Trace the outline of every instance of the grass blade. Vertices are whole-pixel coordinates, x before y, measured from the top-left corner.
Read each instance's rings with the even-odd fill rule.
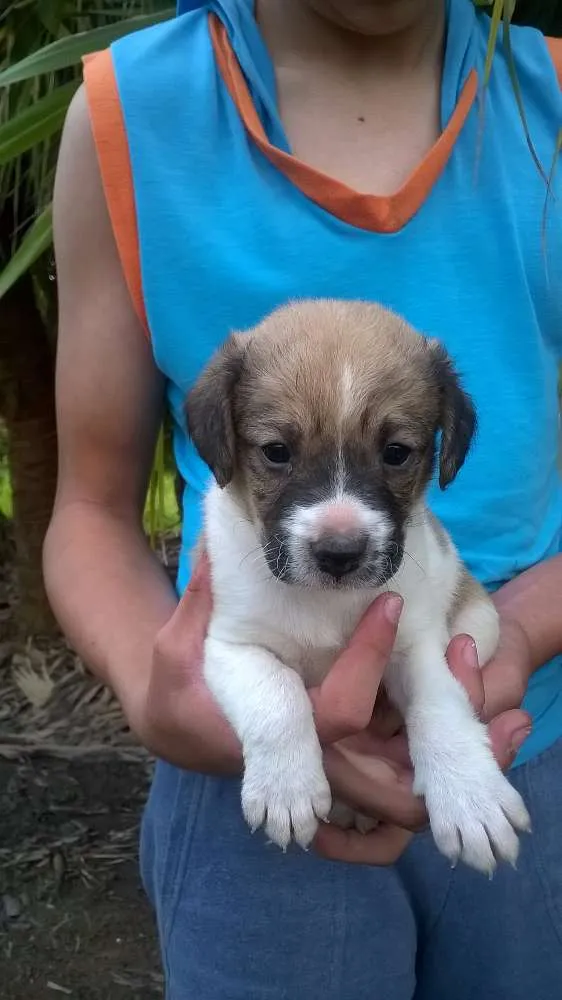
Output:
[[[517,74],[511,43],[510,26],[510,19],[509,12],[505,12],[509,15],[504,19],[503,39],[503,43],[505,51],[509,75],[518,109],[519,115],[524,131],[526,142],[533,161],[546,185],[548,192],[549,186],[549,179],[540,161],[531,138],[529,129],[522,95]]]
[[[484,90],[487,86],[490,78],[499,28],[502,19],[504,8],[504,0],[494,0],[490,31],[484,69],[484,80],[483,82]]]
[[[8,291],[51,245],[52,241],[52,205],[49,205],[37,218],[26,234],[18,248],[0,275],[0,299],[4,296]]]

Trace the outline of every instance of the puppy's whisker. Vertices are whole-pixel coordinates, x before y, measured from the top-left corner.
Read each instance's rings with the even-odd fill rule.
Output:
[[[261,546],[259,545],[253,549],[248,551],[239,562],[239,568],[241,569],[244,565],[248,559],[253,558],[252,559],[257,561],[255,556],[259,557],[260,553],[263,551]]]
[[[403,553],[419,568],[423,575],[423,577],[427,575],[425,570],[418,560],[413,557],[405,548]]]
[[[252,558],[250,565],[254,565],[260,562],[262,557],[265,557],[268,552],[274,545],[274,539],[270,539],[265,545],[258,544],[255,548],[248,551],[240,561],[239,568],[241,568],[248,559]]]

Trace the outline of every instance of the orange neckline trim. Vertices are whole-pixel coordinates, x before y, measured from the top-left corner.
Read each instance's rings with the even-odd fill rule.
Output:
[[[138,228],[130,153],[110,48],[83,57],[85,83],[91,124],[107,206],[126,283],[136,312],[148,337],[149,329],[142,286]]]
[[[545,40],[550,56],[556,72],[559,83],[562,89],[562,39],[558,38],[548,37]]]
[[[403,228],[422,206],[446,165],[476,97],[479,77],[474,69],[469,74],[454,112],[436,143],[398,191],[391,196],[379,196],[361,193],[272,145],[268,140],[254,105],[242,71],[231,45],[225,26],[214,13],[209,14],[209,28],[216,60],[225,84],[238,110],[247,131],[265,157],[311,200],[338,218],[358,228],[383,233],[394,233]]]

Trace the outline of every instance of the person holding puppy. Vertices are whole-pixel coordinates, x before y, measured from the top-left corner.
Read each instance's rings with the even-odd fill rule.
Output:
[[[559,475],[557,369],[562,353],[560,197],[545,200],[562,108],[555,43],[528,29],[512,29],[512,46],[538,167],[528,149],[503,50],[497,50],[482,116],[482,84],[490,21],[466,0],[218,0],[212,3],[181,2],[178,19],[129,37],[90,59],[65,127],[55,191],[55,235],[60,305],[57,385],[60,457],[58,496],[45,548],[46,581],[53,606],[70,640],[96,673],[113,687],[135,732],[159,759],[143,826],[141,860],[145,885],[156,909],[169,1000],[258,1000],[263,998],[425,1000],[473,997],[553,1000],[562,976],[562,791],[562,627],[559,607],[562,582],[562,492]],[[240,747],[201,679],[201,652],[212,604],[205,558],[189,578],[189,553],[200,531],[200,498],[210,475],[186,435],[181,413],[185,392],[231,329],[247,329],[287,299],[329,297],[380,302],[447,346],[476,404],[480,428],[473,451],[452,487],[429,497],[473,574],[492,592],[502,620],[499,652],[480,674],[470,636],[453,639],[448,660],[489,727],[495,753],[530,809],[534,834],[523,840],[518,871],[501,868],[492,883],[462,867],[452,872],[425,832],[424,806],[412,794],[407,747],[379,688],[402,607],[392,593],[377,600],[321,686],[311,692],[328,777],[337,798],[383,822],[369,835],[323,826],[311,852],[282,853],[249,833],[240,814]],[[175,453],[184,482],[182,556],[176,594],[145,541],[141,519],[147,479],[165,399],[175,421]]]

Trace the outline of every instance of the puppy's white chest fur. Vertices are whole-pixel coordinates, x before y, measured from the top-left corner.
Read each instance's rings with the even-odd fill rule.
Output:
[[[321,591],[284,583],[272,576],[254,527],[244,516],[227,491],[221,491],[213,484],[206,498],[206,543],[211,563],[215,608],[209,631],[214,638],[229,642],[263,646],[298,673],[309,687],[320,682],[351,635],[359,619],[374,598],[376,592],[368,589],[361,591]]]
[[[212,485],[206,497],[206,543],[211,561],[215,606],[209,633],[216,638],[233,643],[253,644],[267,648],[302,677],[307,687],[320,683],[338,655],[348,642],[362,615],[382,591],[376,588],[348,589],[319,589],[287,584],[271,575],[255,527],[244,516],[229,492]],[[447,613],[452,602],[461,569],[455,550],[444,534],[440,541],[421,506],[414,519],[416,525],[409,530],[405,556],[398,571],[384,589],[400,593],[405,602],[395,647],[396,654],[414,644],[419,633],[435,622],[446,623]],[[490,614],[491,630],[479,637],[484,662],[492,653],[497,638],[493,618]]]
[[[214,608],[206,643],[204,671],[207,682],[242,742],[245,762],[242,796],[243,812],[253,829],[265,823],[268,838],[285,847],[292,837],[304,846],[312,840],[318,821],[329,813],[332,803],[306,688],[320,683],[351,636],[362,614],[381,591],[373,589],[318,589],[289,584],[271,574],[257,532],[229,492],[212,485],[206,498],[205,538],[211,564]],[[527,828],[529,821],[524,804],[495,763],[485,728],[475,716],[465,692],[449,672],[444,654],[450,637],[466,630],[474,636],[482,663],[494,653],[498,636],[498,619],[488,595],[467,575],[447,534],[420,505],[406,534],[405,555],[398,571],[385,588],[401,594],[405,602],[392,658],[385,676],[386,688],[405,719],[415,777],[415,791],[425,798],[437,847],[454,862],[459,858],[479,870],[491,872],[498,856],[514,862],[519,848],[515,830]]]

